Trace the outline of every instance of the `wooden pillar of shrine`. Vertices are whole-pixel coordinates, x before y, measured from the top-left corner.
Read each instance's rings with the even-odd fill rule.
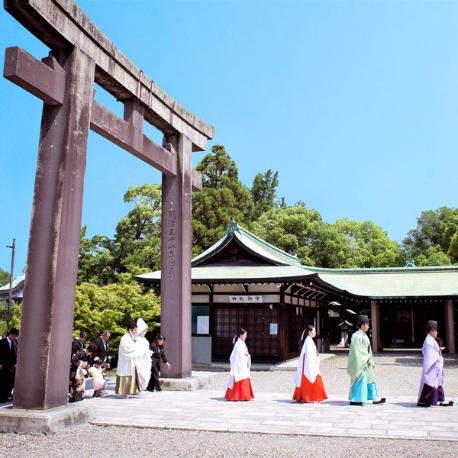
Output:
[[[454,313],[453,300],[447,300],[445,306],[446,335],[446,345],[448,350],[450,354],[456,354],[455,328],[454,317]]]
[[[380,332],[379,308],[378,301],[372,300],[371,303],[371,326],[372,336],[371,343],[373,352],[378,352],[380,348],[379,338]]]

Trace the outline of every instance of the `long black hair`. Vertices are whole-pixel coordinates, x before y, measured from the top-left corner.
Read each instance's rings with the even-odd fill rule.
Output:
[[[307,325],[303,332],[301,336],[300,347],[301,351],[306,339],[309,334],[309,332],[315,329],[315,326],[314,326],[310,324],[308,325]]]
[[[241,327],[235,335],[234,334],[233,341],[234,346],[240,336],[248,332],[244,329],[242,328]]]

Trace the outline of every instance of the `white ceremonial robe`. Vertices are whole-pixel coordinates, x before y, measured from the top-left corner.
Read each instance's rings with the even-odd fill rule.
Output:
[[[116,372],[117,376],[136,376],[137,350],[137,344],[129,333],[126,333],[121,339],[119,347],[118,362]]]
[[[320,372],[320,359],[317,353],[316,345],[311,337],[307,336],[304,343],[302,347],[301,353],[298,360],[298,365],[295,377],[294,382],[297,387],[301,387],[302,373],[311,383],[315,383],[317,375],[321,375]]]
[[[230,374],[227,387],[232,389],[234,383],[245,379],[250,378],[250,374],[251,358],[248,352],[248,349],[244,341],[240,339],[238,339],[233,348],[232,352],[230,356]]]
[[[149,342],[145,337],[139,336],[137,338],[137,368],[139,381],[143,390],[146,391],[148,386],[149,381],[151,376],[151,368],[152,362],[151,357],[153,352],[149,348]]]

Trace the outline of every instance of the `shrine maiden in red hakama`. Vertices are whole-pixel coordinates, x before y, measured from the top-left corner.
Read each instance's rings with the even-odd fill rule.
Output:
[[[294,381],[296,388],[292,399],[298,402],[323,402],[327,397],[326,391],[320,373],[320,358],[315,344],[313,338],[316,334],[315,328],[309,324],[304,332],[307,333],[298,361],[298,365]]]
[[[245,401],[253,399],[254,396],[251,384],[250,374],[251,358],[245,343],[247,332],[241,328],[234,338],[235,342],[230,358],[230,373],[225,398],[230,401]]]

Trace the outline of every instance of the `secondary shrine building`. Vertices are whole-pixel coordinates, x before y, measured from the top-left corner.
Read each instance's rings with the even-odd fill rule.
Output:
[[[280,362],[298,356],[300,335],[307,324],[314,324],[317,330],[319,351],[327,351],[330,344],[345,344],[349,334],[355,330],[356,314],[367,313],[371,319],[371,335],[373,351],[394,348],[421,348],[425,335],[424,325],[429,318],[439,322],[439,335],[450,353],[456,353],[455,309],[458,295],[458,267],[417,267],[358,269],[324,269],[300,265],[298,258],[274,247],[232,221],[224,237],[206,251],[192,260],[192,310],[193,362],[200,363],[227,360],[232,350],[232,339],[239,327],[248,331],[247,343],[254,362]],[[143,283],[160,285],[161,271],[136,276]]]

